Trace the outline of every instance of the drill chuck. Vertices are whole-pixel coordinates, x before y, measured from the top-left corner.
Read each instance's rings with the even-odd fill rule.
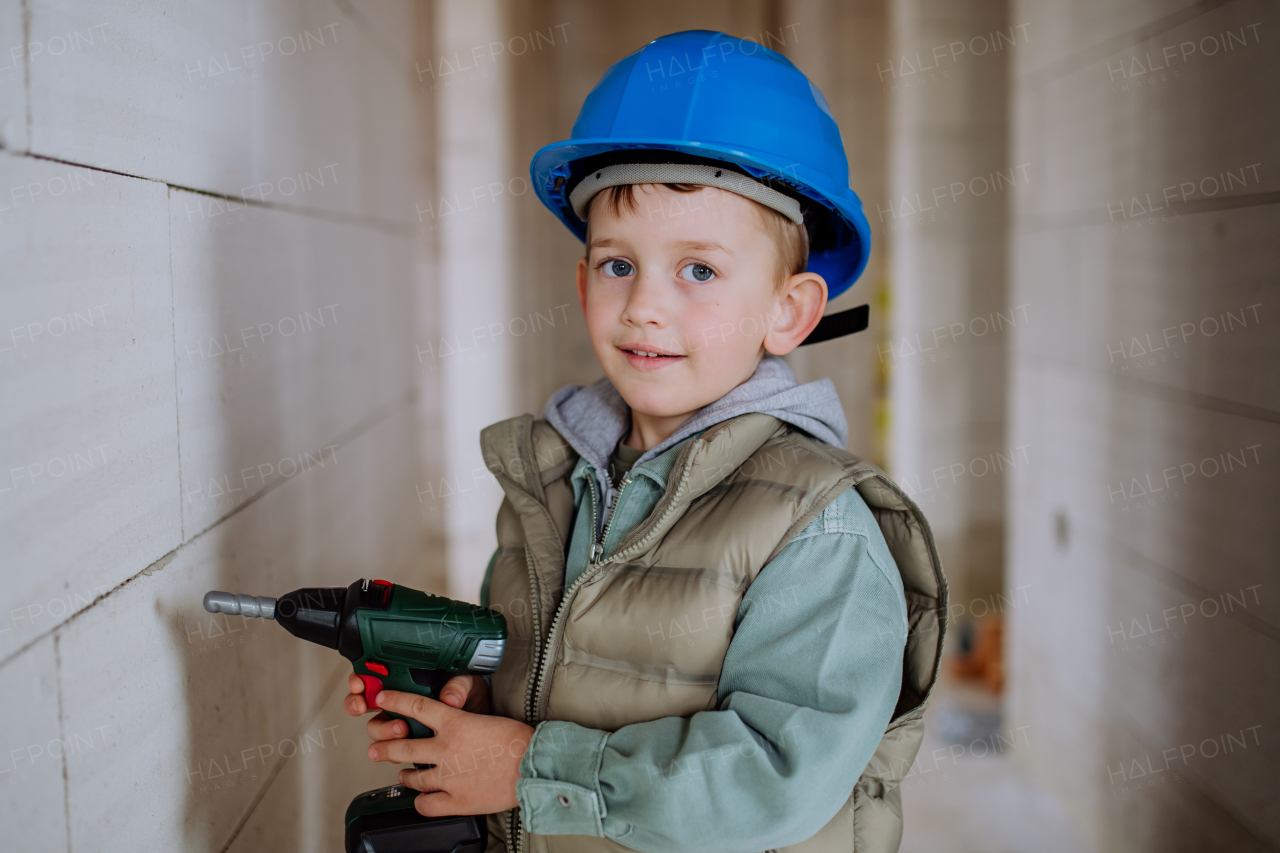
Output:
[[[203,605],[205,610],[212,613],[223,613],[231,615],[242,615],[248,617],[259,617],[267,619],[274,619],[277,599],[268,597],[257,597],[210,590],[203,598]]]
[[[452,672],[491,673],[499,667],[507,643],[505,618],[494,611],[381,581],[360,580],[347,587],[302,588],[276,598],[212,591],[205,594],[202,605],[208,612],[271,619],[296,637],[339,651],[357,666],[357,673],[380,673],[390,685],[397,681],[387,668],[393,664],[408,683],[422,688],[437,677],[424,674],[435,671],[444,676]],[[371,661],[376,669],[368,670],[365,661]]]

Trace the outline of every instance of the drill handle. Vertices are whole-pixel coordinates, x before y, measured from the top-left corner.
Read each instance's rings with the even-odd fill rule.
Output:
[[[437,670],[417,670],[414,675],[413,683],[407,692],[412,692],[438,700],[441,691],[453,674],[448,672]],[[434,737],[434,731],[416,719],[387,711],[389,717],[403,719],[408,724],[410,738],[429,738]],[[435,765],[414,763],[415,770],[429,769]]]
[[[404,679],[402,683],[392,683],[384,685],[389,689],[395,689],[413,693],[438,700],[441,690],[455,673],[441,670],[413,669],[411,673],[411,680]],[[365,683],[366,703],[371,710],[380,709],[375,700],[378,691],[384,687],[383,678],[372,677],[359,671],[358,666],[356,673]],[[385,711],[392,718],[405,720],[409,728],[409,738],[428,738],[434,736],[434,732],[418,720],[396,713]],[[387,675],[377,672],[389,681]]]

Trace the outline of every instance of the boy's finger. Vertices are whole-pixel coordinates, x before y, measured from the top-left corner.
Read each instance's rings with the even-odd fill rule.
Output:
[[[368,711],[366,700],[362,695],[350,694],[344,699],[344,709],[349,716],[360,716],[364,714]]]
[[[390,718],[381,713],[367,721],[366,732],[372,741],[388,741],[408,736],[408,725],[405,721]]]
[[[457,710],[438,701],[416,694],[410,694],[392,690],[382,690],[374,699],[379,707],[398,714],[416,719],[434,730],[439,730],[450,715]]]
[[[398,763],[439,764],[441,748],[435,744],[435,738],[399,739],[375,742],[369,747],[368,754],[372,761],[388,761]]]
[[[453,676],[444,686],[439,695],[439,701],[456,709],[460,709],[464,707],[472,690],[473,682],[473,676],[465,675]]]
[[[418,795],[414,802],[415,810],[426,817],[452,816],[458,813],[452,809],[453,796],[445,791],[437,791],[435,792],[425,792]]]
[[[398,773],[397,781],[401,784],[420,792],[428,793],[445,791],[445,787],[442,782],[439,766],[426,769],[401,769]]]
[[[463,710],[474,713],[488,713],[490,705],[489,684],[480,676],[468,676],[473,679],[472,686],[467,702]]]
[[[364,693],[364,681],[353,673],[351,673],[348,680],[349,692],[355,694]]]

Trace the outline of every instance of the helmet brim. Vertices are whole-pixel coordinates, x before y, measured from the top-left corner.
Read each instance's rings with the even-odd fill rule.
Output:
[[[807,269],[822,276],[827,281],[829,299],[834,299],[852,286],[867,265],[871,240],[870,229],[858,197],[847,187],[833,186],[824,176],[797,163],[778,163],[766,153],[743,147],[693,143],[685,140],[650,139],[589,138],[564,141],[545,146],[536,153],[530,165],[531,182],[541,202],[581,240],[585,239],[586,223],[574,213],[567,196],[581,176],[573,164],[603,155],[625,156],[625,151],[672,151],[691,157],[728,163],[756,178],[767,179],[772,187],[781,184],[807,201],[805,220],[811,236],[811,250]]]

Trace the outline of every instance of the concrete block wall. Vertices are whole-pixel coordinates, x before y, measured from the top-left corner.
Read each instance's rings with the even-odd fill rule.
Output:
[[[1246,1],[1223,4],[1018,2],[1012,16],[1039,35],[1034,51],[1016,53],[1012,79],[1012,162],[1030,163],[1031,182],[1016,189],[1011,225],[1011,302],[1036,305],[1036,323],[1015,330],[1010,358],[1011,444],[1033,447],[1038,464],[1012,472],[1008,508],[1009,586],[1027,585],[1037,607],[1013,610],[1009,636],[1011,726],[1028,726],[1028,745],[1016,754],[1039,781],[1062,795],[1083,837],[1097,850],[1270,850],[1280,844],[1274,780],[1280,722],[1280,606],[1276,593],[1276,445],[1280,438],[1280,389],[1273,370],[1280,352],[1275,316],[1280,139],[1275,98],[1280,79],[1279,21],[1273,4]]]
[[[409,2],[127,4],[118,2],[35,3],[0,8],[0,399],[0,674],[11,687],[0,708],[0,831],[6,851],[339,849],[342,812],[350,796],[395,778],[365,759],[363,723],[341,713],[346,662],[265,622],[209,615],[200,608],[204,591],[215,588],[270,595],[372,575],[443,590],[443,566],[430,544],[442,522],[421,508],[420,485],[439,464],[437,408],[423,402],[435,380],[414,355],[435,315],[430,243],[417,226],[414,204],[425,197],[432,93],[420,88],[415,64],[429,35],[428,16]]]

